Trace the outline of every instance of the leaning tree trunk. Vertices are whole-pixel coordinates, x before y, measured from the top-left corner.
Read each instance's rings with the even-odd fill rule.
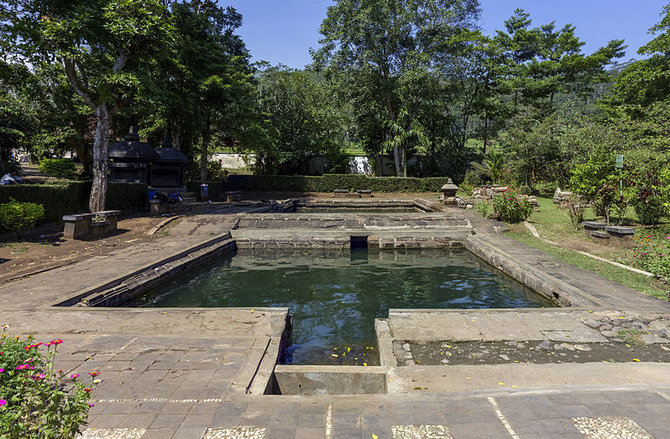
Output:
[[[201,157],[200,162],[200,167],[201,181],[207,181],[208,177],[208,150],[211,137],[209,126],[209,124],[203,136],[202,145]]]
[[[107,186],[108,153],[109,137],[110,117],[109,110],[106,103],[99,103],[96,108],[97,123],[93,148],[92,181],[92,185],[89,202],[89,208],[91,212],[105,211]]]

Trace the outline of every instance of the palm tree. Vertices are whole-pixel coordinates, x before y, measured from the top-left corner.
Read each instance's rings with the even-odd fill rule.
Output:
[[[504,173],[507,169],[506,161],[504,155],[496,149],[490,149],[486,155],[482,163],[473,163],[473,168],[491,179],[493,184],[501,182]]]
[[[394,122],[390,120],[385,123],[390,132],[391,137],[381,145],[386,148],[393,148],[396,172],[396,176],[401,177],[407,177],[406,156],[406,150],[412,146],[424,146],[428,144],[428,139],[424,132],[424,127],[403,108]]]

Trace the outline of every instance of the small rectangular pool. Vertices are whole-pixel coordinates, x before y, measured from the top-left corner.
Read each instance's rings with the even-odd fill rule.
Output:
[[[191,272],[134,300],[127,306],[166,307],[289,307],[293,316],[292,344],[284,354],[283,364],[316,364],[373,365],[378,363],[374,319],[387,317],[389,308],[420,309],[533,308],[557,306],[555,304],[496,270],[466,250],[425,250],[340,252],[323,250],[241,250],[233,257],[226,257],[218,263]]]

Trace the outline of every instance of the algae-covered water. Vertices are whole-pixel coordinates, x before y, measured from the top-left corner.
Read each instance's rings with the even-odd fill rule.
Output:
[[[422,250],[367,252],[360,253],[296,250],[242,251],[233,257],[226,257],[217,263],[191,273],[140,298],[130,305],[158,307],[289,307],[293,317],[293,342],[283,360],[289,364],[377,364],[374,318],[387,318],[389,308],[450,308],[454,309],[539,307],[555,305],[492,268],[466,250]]]

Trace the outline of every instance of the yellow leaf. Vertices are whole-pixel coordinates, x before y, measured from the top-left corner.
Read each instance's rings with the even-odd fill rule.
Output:
[[[378,439],[378,436],[377,435],[373,433],[372,435],[372,439]]]
[[[640,362],[640,360],[638,359],[633,359],[634,362]]]
[[[505,386],[506,384],[502,382],[498,382],[498,385],[501,386]]]

